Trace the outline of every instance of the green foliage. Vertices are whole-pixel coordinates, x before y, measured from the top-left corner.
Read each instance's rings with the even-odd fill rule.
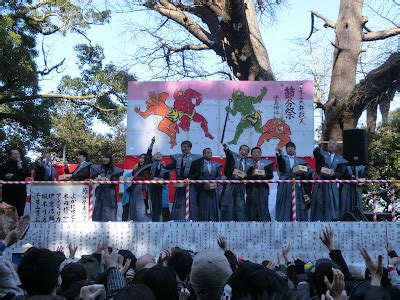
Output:
[[[74,47],[79,60],[78,64],[82,74],[78,77],[64,76],[59,86],[59,92],[70,95],[98,95],[95,99],[91,100],[75,102],[78,105],[87,104],[87,108],[85,108],[86,117],[99,119],[111,125],[115,125],[121,122],[126,112],[126,103],[127,85],[128,81],[137,80],[134,76],[127,71],[120,69],[112,63],[104,65],[104,52],[102,47],[98,45],[93,46],[89,45],[81,44]]]
[[[379,126],[376,132],[370,136],[369,149],[369,160],[368,177],[375,179],[378,178],[388,179],[393,177],[400,180],[400,108],[390,113],[388,124]]]
[[[134,79],[134,76],[112,64],[104,65],[104,53],[100,46],[79,45],[75,47],[79,59],[80,77],[65,76],[59,86],[59,92],[66,95],[57,98],[41,95],[39,85],[41,80],[56,68],[48,67],[44,70],[39,70],[36,61],[38,54],[36,49],[38,37],[59,33],[76,32],[84,35],[87,28],[94,24],[103,24],[109,20],[111,11],[99,11],[90,1],[86,3],[63,0],[45,0],[41,1],[0,1],[0,83],[0,148],[1,152],[0,163],[5,159],[6,148],[17,146],[26,153],[30,150],[40,150],[43,146],[53,147],[58,153],[62,153],[62,146],[66,145],[71,156],[74,148],[86,148],[95,155],[103,147],[110,147],[122,160],[124,149],[125,137],[121,138],[120,133],[105,136],[96,135],[90,128],[92,120],[96,118],[120,129],[120,124],[125,112],[125,101],[127,90],[127,82]],[[67,100],[69,111],[64,111],[60,100]],[[68,96],[83,96],[90,95],[90,97],[77,99]],[[59,115],[66,112],[66,116]]]
[[[126,130],[124,126],[120,125],[113,128],[111,132],[105,135],[96,134],[91,128],[92,120],[86,118],[84,114],[69,104],[57,105],[57,111],[51,115],[51,121],[52,127],[51,134],[45,138],[43,145],[47,148],[54,152],[61,158],[64,145],[66,148],[66,159],[72,162],[75,158],[76,152],[80,150],[84,150],[88,151],[90,160],[96,163],[102,152],[110,152],[113,156],[115,162],[123,162],[125,154],[125,140]]]

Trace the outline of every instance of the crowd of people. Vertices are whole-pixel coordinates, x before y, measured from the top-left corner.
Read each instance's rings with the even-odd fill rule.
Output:
[[[330,257],[308,261],[298,257],[291,259],[291,244],[284,247],[276,260],[272,259],[261,262],[252,262],[243,257],[237,257],[234,252],[229,250],[228,243],[224,237],[218,237],[214,248],[195,252],[177,247],[165,250],[156,258],[150,252],[137,258],[131,251],[109,247],[106,242],[99,242],[96,252],[80,257],[75,257],[77,248],[68,244],[68,256],[63,253],[63,246],[53,250],[33,247],[27,249],[16,267],[0,256],[0,299],[80,299],[85,300],[104,299],[177,300],[192,299],[207,300],[220,299],[224,300],[233,299],[253,300],[264,299],[300,300],[317,299],[353,300],[360,299],[400,299],[400,259],[391,244],[387,245],[388,264],[384,267],[382,256],[372,259],[365,248],[360,249],[361,256],[364,258],[367,268],[361,270],[346,262],[340,250],[336,247],[332,228],[328,227],[321,230],[320,239],[326,246]],[[17,234],[14,229],[0,244],[0,251],[4,251],[14,241]]]
[[[181,142],[181,153],[172,155],[169,164],[164,162],[160,152],[152,154],[155,138],[153,138],[147,152],[139,156],[139,161],[132,171],[125,175],[125,179],[143,180],[170,179],[173,171],[178,180],[191,179],[212,180],[217,179],[272,179],[275,162],[262,157],[262,148],[240,145],[237,153],[231,151],[227,145],[223,145],[226,156],[224,168],[220,163],[212,160],[213,154],[210,148],[203,149],[202,155],[192,153],[192,143],[188,141]],[[269,198],[269,185],[265,183],[227,183],[223,184],[206,183],[202,184],[190,184],[189,219],[196,221],[272,221],[268,206]],[[343,215],[350,212],[362,215],[361,189],[357,184],[317,183],[297,183],[295,184],[296,196],[296,221],[331,221],[340,220]],[[167,184],[125,184],[122,202],[122,220],[145,221],[186,220],[186,183],[175,183],[174,188],[174,197],[171,213],[169,209]],[[336,154],[336,141],[330,140],[325,151],[317,147],[313,152],[316,164],[315,170],[311,168],[307,162],[296,155],[296,146],[292,141],[286,144],[285,155],[281,148],[276,149],[276,169],[280,179],[352,179],[361,178],[364,174],[365,166],[349,166],[344,158]],[[77,181],[89,179],[117,180],[122,176],[124,171],[113,164],[112,154],[106,153],[101,154],[100,164],[91,164],[86,151],[79,151],[76,156],[78,165],[71,173],[66,163],[63,175],[58,179]],[[96,198],[93,217],[93,221],[117,221],[117,195],[116,184],[99,184],[95,191]],[[22,162],[18,149],[13,149],[9,151],[10,159],[0,170],[0,180],[23,180],[30,175],[29,168]],[[292,183],[278,183],[276,202],[276,221],[292,221]],[[4,185],[3,187],[3,201],[15,206],[19,215],[23,214],[26,196],[26,185]],[[56,172],[50,154],[44,154],[43,159],[38,161],[35,170],[35,180],[54,180]]]

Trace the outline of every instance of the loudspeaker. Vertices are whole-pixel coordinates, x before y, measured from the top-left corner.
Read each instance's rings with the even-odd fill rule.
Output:
[[[368,160],[367,136],[366,130],[362,129],[347,129],[343,131],[343,157],[348,160],[350,165],[366,165]]]

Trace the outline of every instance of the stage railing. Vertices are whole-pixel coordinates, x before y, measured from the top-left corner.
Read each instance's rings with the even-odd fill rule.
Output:
[[[24,184],[28,185],[35,184],[88,184],[91,186],[95,184],[171,184],[185,184],[186,188],[185,218],[188,222],[190,218],[190,184],[218,183],[223,184],[244,184],[248,183],[252,184],[257,183],[271,183],[275,184],[284,183],[290,183],[292,186],[291,190],[292,194],[292,221],[297,222],[296,191],[295,187],[296,183],[326,183],[349,184],[356,184],[360,185],[367,184],[390,184],[391,194],[391,220],[396,221],[396,203],[395,190],[400,188],[400,180],[390,179],[391,180],[379,179],[351,179],[347,180],[331,179],[310,179],[306,180],[300,179],[294,179],[282,180],[278,179],[262,180],[245,179],[243,180],[228,179],[208,180],[193,180],[189,179],[179,180],[136,180],[126,179],[114,181],[108,180],[89,179],[91,180],[77,181],[6,181],[0,180],[0,184]],[[373,221],[377,222],[377,216],[376,193],[372,193],[373,205]],[[90,201],[88,206],[91,206]]]

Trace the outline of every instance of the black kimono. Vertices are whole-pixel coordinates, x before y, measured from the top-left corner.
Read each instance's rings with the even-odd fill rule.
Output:
[[[3,201],[13,206],[17,209],[18,217],[23,215],[26,203],[27,192],[26,191],[26,184],[4,184],[2,187],[2,193]],[[9,159],[1,168],[0,173],[0,179],[6,181],[25,181],[25,178],[30,177],[31,174],[28,166],[26,163],[22,163],[22,167],[20,170],[17,166],[17,161]],[[7,174],[13,174],[12,178],[8,179],[4,176]]]
[[[313,190],[311,200],[311,204],[310,221],[334,221],[339,219],[339,191],[337,183],[316,183]],[[345,159],[335,154],[331,160],[331,153],[316,148],[314,151],[314,156],[316,159],[316,170],[318,174],[318,179],[342,179],[347,163]],[[327,177],[320,173],[322,166],[334,170],[334,175],[331,177]]]
[[[247,221],[271,221],[271,217],[269,211],[268,205],[269,191],[269,185],[266,183],[246,183],[246,192],[247,196],[246,205],[246,211]],[[260,159],[258,167],[255,166],[256,162],[252,160],[252,167],[250,167],[247,173],[247,179],[273,179],[273,162],[265,159]],[[265,176],[253,175],[253,172],[256,168],[265,171]]]
[[[92,163],[90,162],[85,161],[81,163],[80,163],[77,167],[72,173],[72,175],[70,179],[72,181],[82,181],[90,178],[90,171]],[[69,169],[67,168],[64,169],[65,174],[70,174]]]
[[[229,183],[224,186],[223,195],[221,201],[221,221],[246,221],[246,184],[231,184]],[[248,179],[246,178],[240,178],[233,174],[234,169],[247,173],[251,165],[250,160],[246,158],[241,159],[238,154],[233,152],[229,150],[225,150],[226,156],[225,166],[224,170],[225,176],[229,179],[237,180],[238,179]]]
[[[219,196],[216,189],[207,189],[205,184],[197,184],[197,200],[199,208],[199,221],[219,221]],[[222,165],[218,163],[211,161],[207,161],[203,158],[195,161],[192,165],[193,175],[193,179],[206,180],[216,180],[221,179],[221,169]]]

